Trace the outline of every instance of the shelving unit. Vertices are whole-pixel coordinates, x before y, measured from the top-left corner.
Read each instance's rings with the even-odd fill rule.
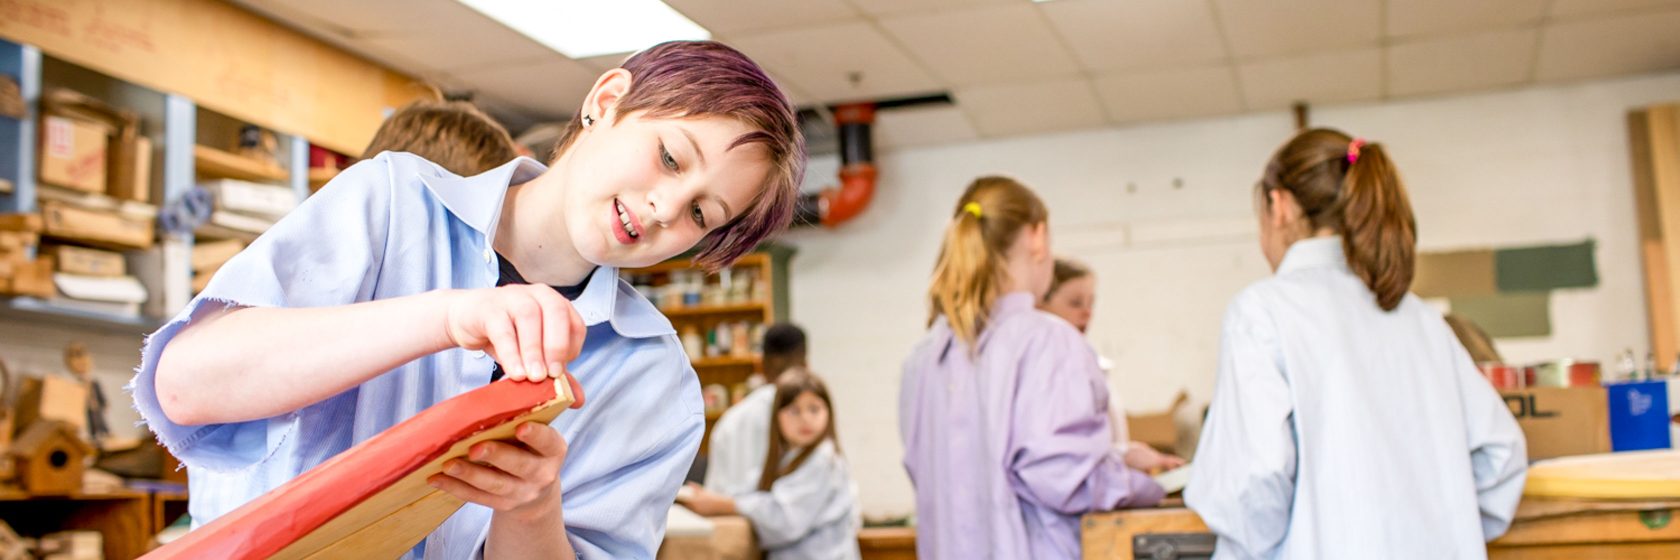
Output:
[[[731,281],[748,281],[755,287],[746,294],[720,295],[722,274],[708,275],[706,282],[710,296],[703,295],[699,304],[683,305],[681,295],[673,295],[676,277],[700,273],[690,257],[681,257],[644,268],[622,270],[621,274],[639,287],[653,293],[651,297],[683,339],[713,331],[720,324],[746,322],[766,326],[786,318],[787,285],[785,276],[786,264],[793,251],[786,247],[770,246],[739,259],[731,268]],[[703,349],[700,353],[690,352],[690,362],[704,390],[715,393],[714,387],[723,387],[729,399],[742,391],[750,376],[763,370],[762,357],[756,352],[746,353],[738,352],[712,354]],[[702,454],[707,449],[711,427],[730,401],[722,407],[709,408],[706,413],[707,436],[702,442]],[[694,340],[689,340],[684,346],[694,346]],[[751,341],[755,347],[761,341]]]
[[[92,494],[79,493],[65,496],[33,496],[13,490],[0,492],[0,518],[21,535],[35,537],[67,530],[97,531],[102,535],[104,557],[112,559],[136,558],[145,553],[157,529],[152,523],[153,513],[151,496],[144,492],[129,490]]]
[[[258,182],[269,182],[280,183],[288,181],[290,176],[288,170],[272,163],[252,159],[219,149],[201,145],[194,145],[194,162],[198,172],[202,175]]]

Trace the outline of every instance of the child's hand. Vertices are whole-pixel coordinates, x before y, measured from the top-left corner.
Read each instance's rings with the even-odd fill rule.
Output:
[[[470,350],[485,350],[500,364],[508,377],[515,380],[541,380],[551,377],[558,378],[565,372],[564,364],[577,357],[583,345],[586,329],[581,318],[571,303],[548,286],[520,284],[487,289],[464,290],[451,293],[447,307],[447,335],[452,344]]]
[[[559,516],[562,492],[559,475],[567,454],[567,443],[557,430],[546,424],[528,422],[515,429],[516,440],[488,441],[474,445],[466,458],[453,459],[445,463],[443,472],[427,479],[432,486],[463,500],[489,507],[498,513],[530,518],[547,515]]]
[[[1124,453],[1124,460],[1128,467],[1148,473],[1173,469],[1185,465],[1185,460],[1174,455],[1162,453],[1141,442],[1134,441],[1127,444]]]
[[[709,491],[698,485],[691,482],[685,485],[678,495],[677,502],[699,515],[708,516],[728,515],[736,513],[735,505],[733,499],[717,493]]]

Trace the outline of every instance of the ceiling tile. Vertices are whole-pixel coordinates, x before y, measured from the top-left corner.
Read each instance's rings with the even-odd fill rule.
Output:
[[[1176,0],[1133,0],[1122,2],[1098,1],[1064,1],[1039,6],[1085,68],[1097,72],[1130,69],[1159,68],[1210,63],[1224,60],[1226,54],[1207,3]]]
[[[1232,69],[1228,66],[1220,65],[1142,73],[1132,73],[1098,77],[1095,81],[1098,94],[1112,119],[1117,122],[1126,122],[1229,114],[1239,112],[1241,108]]]
[[[1571,18],[1591,15],[1616,13],[1658,8],[1680,6],[1680,0],[1553,0],[1551,8],[1551,15],[1555,18]]]
[[[551,60],[534,63],[464,71],[452,73],[452,77],[489,96],[512,103],[527,111],[536,113],[546,118],[560,119],[577,111],[599,73],[573,60],[555,54]]]
[[[1537,77],[1541,80],[1562,80],[1650,72],[1680,68],[1680,10],[1655,14],[1643,14],[1604,19],[1566,22],[1550,25],[1542,30]]]
[[[1226,34],[1233,54],[1238,60],[1250,60],[1274,56],[1343,50],[1377,45],[1381,32],[1381,10],[1378,0],[1215,0],[1216,16]]]
[[[915,106],[878,111],[874,129],[876,145],[883,148],[895,148],[961,142],[975,139],[980,136],[963,111],[952,105]]]
[[[355,37],[395,32],[447,29],[453,19],[469,15],[483,18],[479,13],[453,0],[361,0],[350,2],[339,0],[232,0],[232,2],[253,10],[291,21],[299,22],[299,27],[343,37]]]
[[[795,88],[822,102],[870,99],[936,91],[942,87],[872,25],[853,23],[742,36],[730,41],[774,74],[788,79]]]
[[[1246,108],[1252,110],[1269,110],[1287,107],[1298,100],[1313,103],[1331,103],[1375,99],[1381,96],[1381,57],[1378,49],[1365,49],[1259,62],[1240,65],[1238,69],[1241,89],[1244,95]]]
[[[958,88],[954,95],[959,107],[969,114],[979,132],[985,136],[993,137],[1050,132],[1105,125],[1106,118],[1088,80],[1077,79],[1047,82],[1038,81],[1027,83]]]
[[[1487,1],[1437,0],[1387,0],[1386,33],[1392,37],[1401,37],[1482,31],[1537,23],[1545,14],[1549,0],[1509,0]]]
[[[1472,90],[1517,84],[1528,81],[1538,43],[1538,29],[1518,29],[1392,45],[1389,49],[1387,66],[1389,74],[1388,87],[1390,95],[1410,95]]]
[[[727,34],[776,28],[802,27],[843,21],[857,18],[859,13],[843,0],[664,0],[667,4],[715,34]]]
[[[853,5],[870,15],[885,15],[938,10],[944,10],[993,4],[1026,3],[1030,0],[849,0]]]
[[[470,10],[458,18],[453,27],[446,32],[417,31],[394,32],[350,39],[353,43],[406,58],[433,70],[450,71],[513,64],[564,56],[488,18]]]
[[[880,20],[880,25],[934,73],[949,84],[960,86],[1023,81],[1031,79],[1071,77],[1079,72],[1078,66],[1033,5],[1014,4],[902,16]]]

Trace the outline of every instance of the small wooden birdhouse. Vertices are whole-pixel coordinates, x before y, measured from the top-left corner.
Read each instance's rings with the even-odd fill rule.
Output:
[[[39,495],[58,495],[76,493],[81,487],[86,457],[94,451],[93,447],[81,439],[75,427],[63,421],[42,419],[34,422],[21,432],[7,452],[14,460],[17,485],[30,494]]]

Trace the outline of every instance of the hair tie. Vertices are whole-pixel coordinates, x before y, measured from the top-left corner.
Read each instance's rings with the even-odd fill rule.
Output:
[[[978,202],[967,202],[962,208],[962,210],[973,215],[977,220],[983,216],[982,208]]]
[[[1347,150],[1347,161],[1350,165],[1356,163],[1360,155],[1361,147],[1365,144],[1365,140],[1361,138],[1355,138],[1350,143]]]

